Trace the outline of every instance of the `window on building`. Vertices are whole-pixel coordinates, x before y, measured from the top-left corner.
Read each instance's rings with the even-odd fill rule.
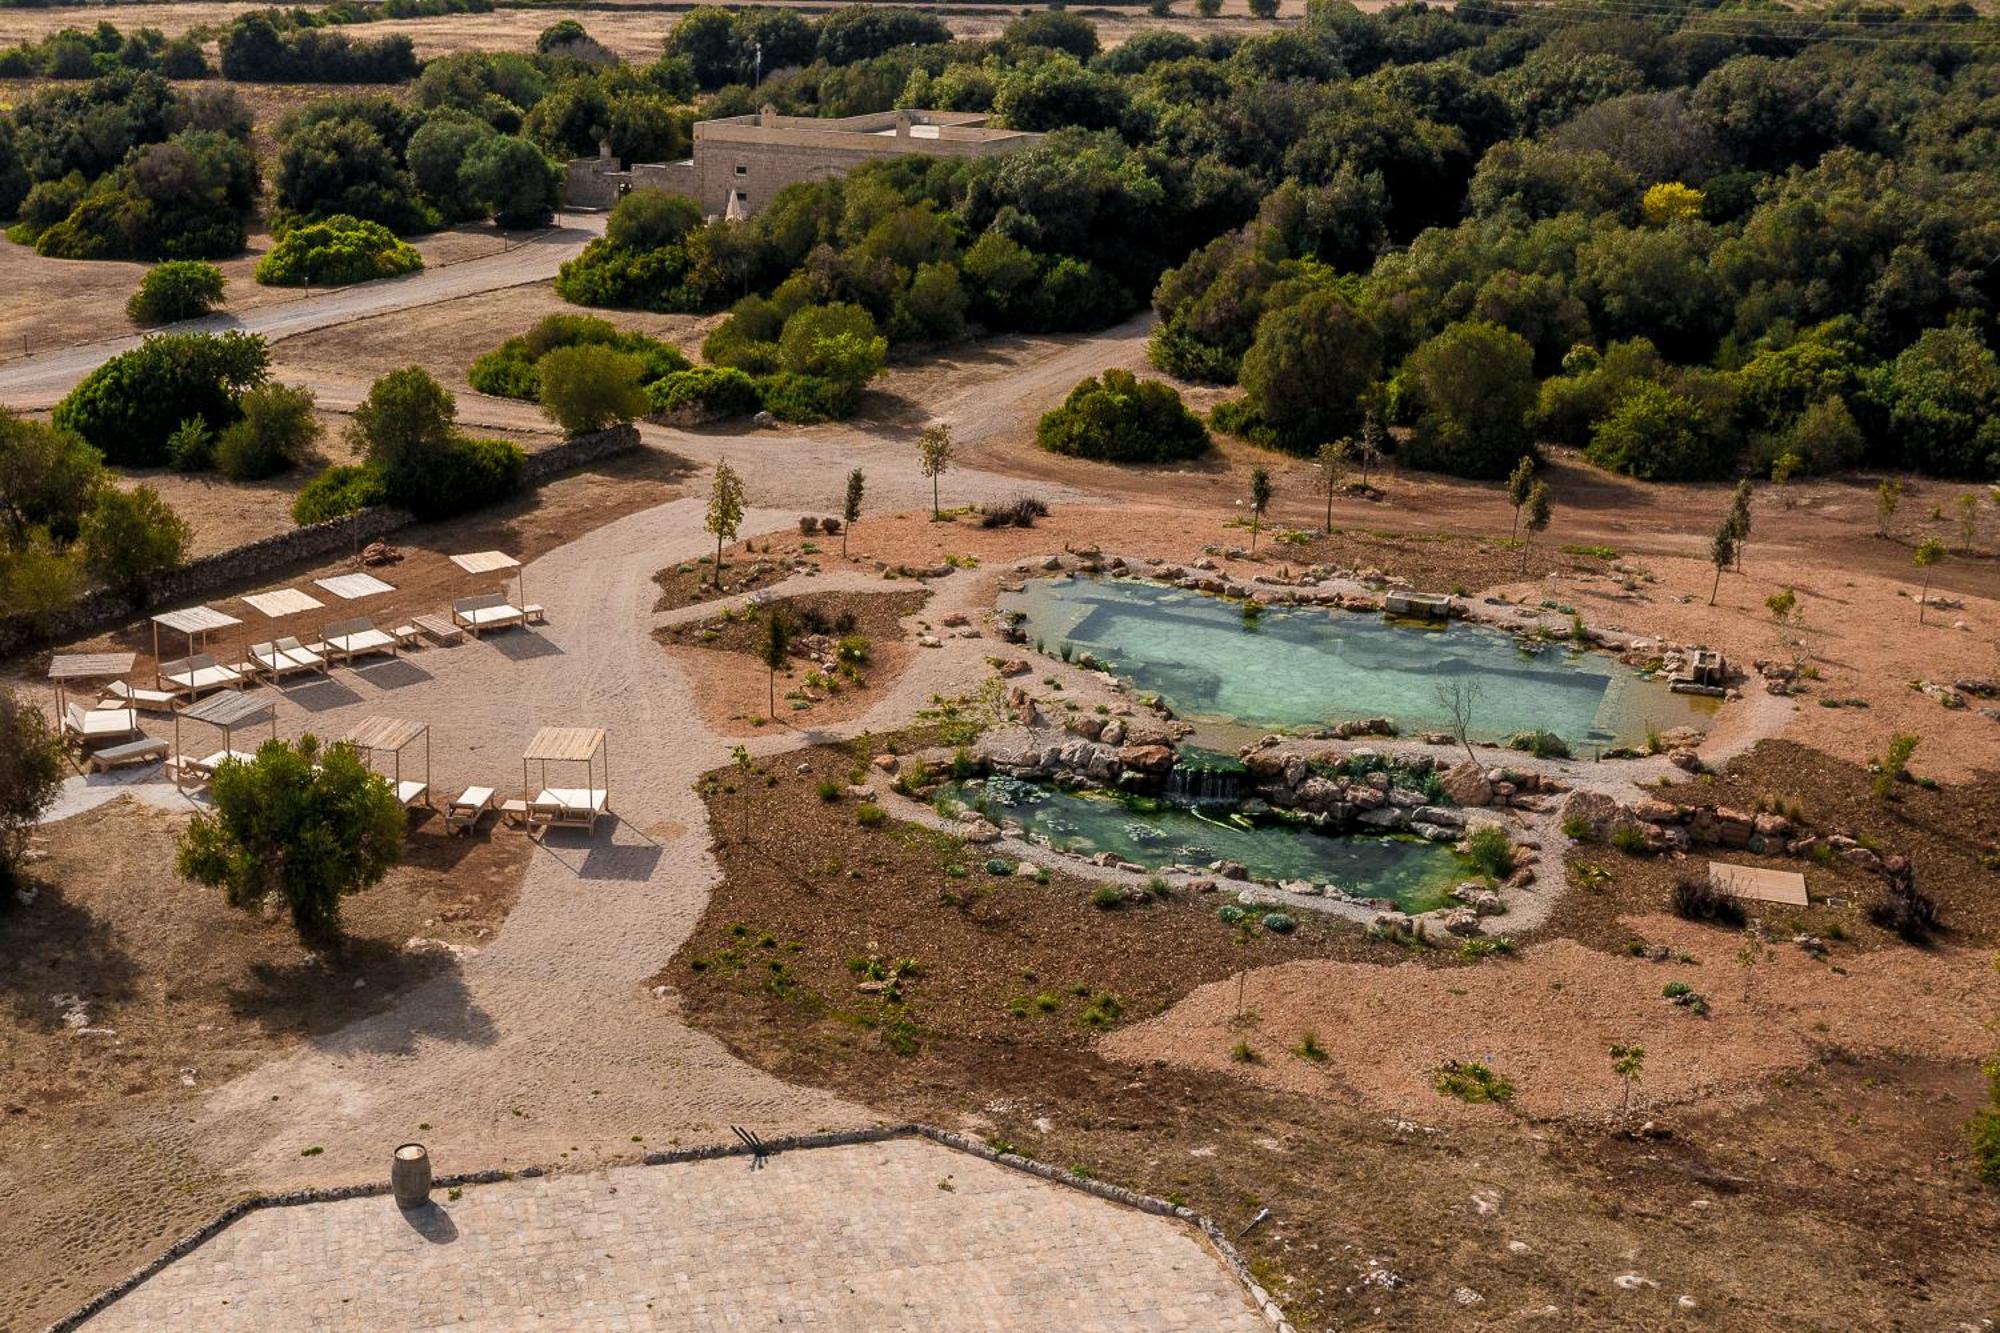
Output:
[[[747,191],[740,190],[735,192],[736,199],[740,202],[747,202]]]
[[[740,176],[747,176],[747,166],[739,164],[734,169],[735,175]]]

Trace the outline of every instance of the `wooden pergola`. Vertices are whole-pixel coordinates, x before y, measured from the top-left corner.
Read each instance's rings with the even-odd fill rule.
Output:
[[[524,752],[524,790],[538,793],[527,801],[529,824],[594,828],[596,819],[609,810],[608,741],[605,729],[585,727],[543,727],[536,734]],[[582,788],[549,787],[548,764],[583,764],[585,784]],[[531,765],[540,765],[538,774],[531,773]],[[598,779],[600,760],[603,774],[601,786]]]
[[[391,779],[400,803],[407,807],[419,803],[430,806],[431,753],[428,723],[377,715],[358,722],[343,738],[341,742],[363,752],[366,761],[371,763],[375,753],[392,755]],[[424,778],[422,782],[404,780],[401,775],[401,753],[420,738],[424,741]]]
[[[326,604],[304,591],[291,587],[285,587],[245,596],[241,600],[270,620],[278,620],[323,609]]]
[[[137,654],[128,652],[81,654],[57,654],[52,657],[48,674],[56,689],[56,712],[59,719],[64,711],[68,686],[87,682],[120,679],[130,674],[136,664]]]
[[[512,571],[517,582],[518,606],[525,607],[525,573],[520,561],[514,557],[498,550],[485,551],[450,555],[451,562],[467,573],[476,575]]]
[[[198,605],[152,616],[154,657],[157,664],[161,660],[160,647],[160,631],[162,627],[188,635],[188,656],[195,656],[198,642],[214,631],[242,624],[240,619],[206,605]]]
[[[370,574],[357,572],[313,580],[316,585],[342,600],[356,600],[395,591],[394,586]]]
[[[186,774],[192,771],[207,779],[223,761],[249,759],[251,754],[236,751],[233,746],[234,730],[269,720],[272,740],[276,738],[275,705],[268,697],[239,692],[222,692],[211,696],[176,712],[173,750],[176,787],[180,787]],[[223,750],[196,760],[188,760],[181,747],[181,725],[183,721],[202,722],[223,732]]]

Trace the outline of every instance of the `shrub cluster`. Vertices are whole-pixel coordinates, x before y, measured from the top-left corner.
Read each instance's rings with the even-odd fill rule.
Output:
[[[240,397],[265,380],[269,355],[264,341],[253,334],[229,333],[154,334],[133,350],[114,356],[89,374],[53,409],[52,424],[85,440],[113,463],[129,466],[157,466],[168,461],[168,440],[186,421],[199,420],[211,434],[225,429],[241,416]]]
[[[412,365],[379,378],[355,413],[351,435],[366,459],[361,472],[333,468],[305,488],[294,508],[294,520],[300,523],[318,521],[377,501],[408,509],[420,519],[434,520],[480,508],[513,494],[520,487],[526,456],[511,442],[467,436],[457,428],[455,398],[425,371]]]
[[[669,374],[649,384],[647,391],[653,413],[665,417],[690,418],[692,423],[754,413],[762,406],[757,384],[743,371],[730,367],[698,367]]]
[[[189,260],[171,260],[150,267],[127,304],[127,316],[136,324],[155,325],[202,317],[211,312],[222,300],[225,280],[220,270],[212,264]]]
[[[1074,387],[1062,405],[1039,419],[1036,441],[1046,450],[1078,457],[1115,462],[1169,462],[1198,457],[1212,447],[1207,429],[1171,386],[1157,380],[1139,381],[1128,371],[1110,368],[1100,377],[1086,378]]]
[[[101,21],[89,30],[66,27],[37,41],[26,41],[0,49],[0,78],[68,80],[86,80],[125,71],[156,72],[169,79],[188,80],[208,78],[213,72],[198,40],[188,35],[169,41],[157,28],[142,27],[125,34],[108,21]]]
[[[527,333],[510,338],[498,348],[475,359],[467,375],[472,387],[483,394],[533,401],[540,396],[540,384],[534,367],[541,358],[561,347],[598,346],[638,358],[641,364],[640,384],[649,386],[690,367],[686,357],[671,345],[644,334],[620,330],[607,321],[584,315],[552,314],[537,322]]]
[[[355,40],[346,34],[313,26],[297,26],[282,15],[250,12],[233,20],[220,36],[220,66],[225,78],[241,82],[360,84],[400,83],[415,77],[419,68],[411,39],[400,34],[373,40]]]
[[[341,214],[319,221],[302,223],[287,228],[257,266],[254,277],[260,284],[276,286],[344,285],[421,270],[424,263],[416,250],[378,223]]]

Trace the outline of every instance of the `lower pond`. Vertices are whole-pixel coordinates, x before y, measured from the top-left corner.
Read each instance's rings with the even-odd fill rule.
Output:
[[[1181,717],[1256,730],[1298,728],[1387,716],[1405,733],[1450,728],[1451,716],[1438,688],[1460,682],[1476,685],[1471,730],[1475,740],[1500,740],[1519,732],[1541,730],[1562,737],[1581,758],[1594,747],[1639,744],[1650,727],[1707,726],[1716,705],[1713,699],[1672,693],[1663,679],[1649,679],[1605,654],[1571,650],[1561,645],[1533,648],[1498,630],[1456,622],[1428,629],[1370,614],[1305,607],[1272,607],[1246,618],[1240,603],[1138,580],[1033,579],[1022,592],[1003,595],[1001,607],[1023,613],[1027,637],[1051,653],[1088,653],[1145,692],[1159,695]]]
[[[1240,862],[1254,878],[1332,884],[1355,896],[1393,900],[1403,911],[1422,912],[1445,904],[1449,890],[1471,874],[1467,861],[1446,846],[1403,835],[1327,834],[1287,820],[1251,822],[1243,816],[1105,793],[1071,792],[999,776],[946,786],[946,797],[983,810],[994,820],[1010,820],[1057,849],[1090,854],[1107,851],[1153,870],[1175,864],[1205,866],[1220,859]]]

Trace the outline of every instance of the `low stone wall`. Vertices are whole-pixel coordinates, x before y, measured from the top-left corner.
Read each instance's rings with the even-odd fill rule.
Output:
[[[277,571],[359,549],[415,522],[409,512],[392,508],[375,508],[272,535],[196,559],[156,583],[146,603],[103,589],[92,590],[65,609],[44,616],[0,616],[0,658],[17,657],[45,644],[67,641],[138,617],[144,610],[197,600],[248,585],[270,581]],[[523,469],[523,486],[537,485],[556,475],[641,447],[638,429],[628,423],[602,432],[576,437],[527,455]]]
[[[1276,1333],[1295,1333],[1280,1307],[1259,1284],[1230,1240],[1210,1218],[1165,1200],[1073,1174],[1040,1161],[998,1151],[959,1134],[920,1123],[894,1123],[852,1130],[783,1137],[762,1141],[767,1153],[864,1144],[915,1137],[1120,1205],[1185,1222],[1199,1231]],[[255,1210],[387,1195],[393,1191],[386,1177],[373,1183],[251,1195],[232,1204],[212,1220],[173,1243],[164,1252],[47,1328],[46,1333],[68,1333],[180,1258],[185,1257],[240,1218]],[[741,1142],[729,1142],[645,1154],[642,1165],[657,1166],[751,1155],[751,1149]],[[550,1172],[530,1166],[517,1172],[492,1170],[438,1177],[432,1181],[432,1191],[542,1177]]]

